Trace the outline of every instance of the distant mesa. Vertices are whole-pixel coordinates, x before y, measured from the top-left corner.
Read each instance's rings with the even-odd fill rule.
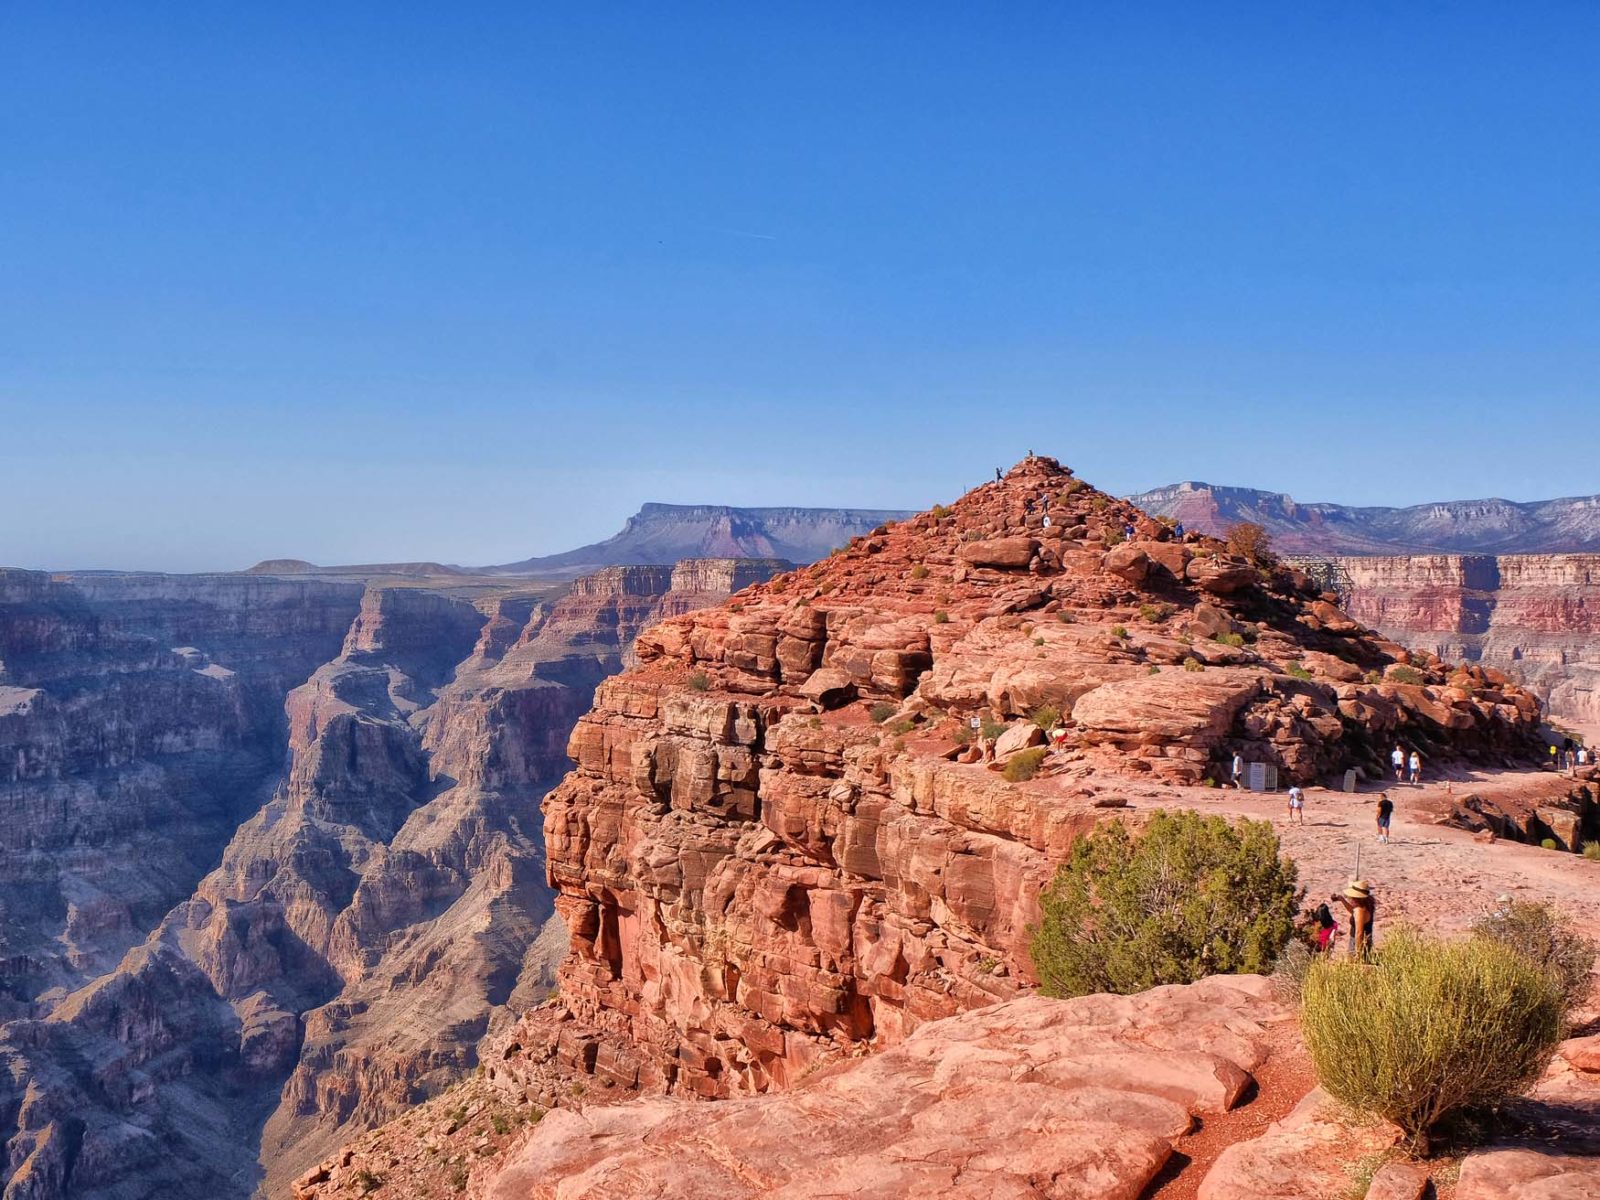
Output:
[[[267,559],[245,570],[243,574],[262,575],[310,575],[328,577],[407,577],[426,578],[444,576],[459,576],[469,573],[460,568],[435,562],[408,562],[322,566],[300,559]]]
[[[1578,553],[1600,551],[1600,495],[1527,502],[1496,499],[1446,501],[1403,507],[1357,507],[1331,503],[1301,503],[1285,494],[1187,481],[1128,497],[1134,504],[1155,515],[1173,517],[1199,532],[1219,534],[1230,525],[1248,520],[1266,527],[1277,550],[1292,554],[1383,555],[1443,553],[1490,554]]]
[[[574,576],[608,566],[667,564],[690,558],[781,559],[803,564],[814,562],[851,539],[884,524],[911,515],[899,510],[788,507],[746,508],[717,505],[683,505],[645,503],[614,537],[566,552],[481,569],[484,574]]]

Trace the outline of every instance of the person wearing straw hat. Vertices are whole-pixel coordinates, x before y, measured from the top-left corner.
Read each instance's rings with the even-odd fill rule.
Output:
[[[1350,881],[1342,895],[1335,894],[1329,898],[1342,905],[1350,915],[1349,946],[1351,957],[1363,958],[1371,951],[1375,921],[1376,901],[1366,880],[1356,879]]]

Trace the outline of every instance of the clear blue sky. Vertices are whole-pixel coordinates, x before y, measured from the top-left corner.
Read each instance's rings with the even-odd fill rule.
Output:
[[[1589,3],[940,4],[88,3],[0,0],[0,562],[36,566],[230,568],[261,559],[506,561],[600,537],[644,500],[925,506],[1032,449],[1057,454],[1100,485],[1126,492],[1187,477],[1283,489],[1301,498],[1384,504],[1496,494],[1522,499],[1600,491],[1600,6]]]

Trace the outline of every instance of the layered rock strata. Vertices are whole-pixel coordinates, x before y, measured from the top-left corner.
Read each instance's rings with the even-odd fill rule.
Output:
[[[921,1024],[1010,997],[1027,981],[1026,934],[1041,886],[1074,839],[1102,817],[1106,779],[1194,782],[1219,775],[1234,752],[1302,782],[1363,763],[1375,769],[1396,736],[1436,759],[1515,761],[1532,753],[1540,706],[1499,674],[1411,654],[1362,627],[1298,572],[1260,570],[1202,536],[1176,543],[1162,523],[1079,482],[1051,460],[1034,458],[954,504],[856,539],[842,554],[741,593],[735,602],[662,622],[639,638],[640,668],[603,683],[570,742],[577,769],[544,801],[548,870],[572,944],[560,971],[561,1009],[542,1011],[515,1033],[517,1051],[616,1085],[729,1097],[793,1083],[833,1052],[901,1041]],[[1043,739],[1024,717],[1062,726],[1033,783],[1006,783],[963,744],[974,721],[1007,725],[1001,752]]]
[[[1552,715],[1600,738],[1600,554],[1489,556],[1445,555],[1332,559],[1330,579],[1350,614],[1401,643],[1449,658],[1495,667],[1543,696]]]
[[[704,590],[771,567],[689,563],[680,571],[634,567],[575,585],[566,596],[407,585],[366,587],[241,576],[241,590],[338,588],[345,606],[334,637],[276,709],[277,742],[245,797],[233,796],[205,868],[170,881],[169,912],[131,923],[128,953],[3,1029],[0,1052],[8,1068],[0,1089],[8,1197],[229,1196],[282,1192],[288,1178],[351,1134],[427,1098],[476,1064],[476,1045],[493,1028],[542,996],[563,943],[552,918],[536,813],[539,796],[566,770],[566,736],[600,680],[623,667],[639,630],[665,610],[684,611],[727,595]],[[238,672],[212,664],[206,651],[163,651],[135,642],[183,688],[216,689],[262,665],[250,663],[252,635],[229,644],[219,631],[210,643],[242,664]],[[16,652],[46,636],[69,648],[90,635],[24,615],[8,623],[8,670],[40,657]],[[186,708],[157,694],[152,700],[169,726],[185,719]],[[133,606],[87,629],[133,622]],[[85,688],[92,698],[123,688],[122,679]],[[163,746],[186,748],[168,732]]]

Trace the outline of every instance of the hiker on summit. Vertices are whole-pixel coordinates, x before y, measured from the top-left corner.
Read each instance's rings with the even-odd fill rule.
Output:
[[[1290,825],[1297,822],[1304,825],[1304,791],[1298,786],[1291,786],[1288,790],[1287,796],[1288,808],[1288,816],[1287,820]]]
[[[1381,793],[1376,807],[1377,840],[1382,844],[1390,844],[1390,826],[1394,807],[1387,792]]]
[[[1417,751],[1413,749],[1410,754],[1408,763],[1410,784],[1420,786],[1421,760]]]
[[[1185,539],[1185,528],[1182,522],[1178,522],[1172,528],[1173,539],[1180,542]]]
[[[1404,772],[1406,760],[1405,754],[1401,746],[1397,742],[1391,754],[1391,761],[1396,783],[1404,782]]]
[[[1342,904],[1350,916],[1349,950],[1352,957],[1365,958],[1371,951],[1375,924],[1376,902],[1367,881],[1357,879],[1351,881],[1342,895],[1334,894],[1329,898],[1334,902]]]

